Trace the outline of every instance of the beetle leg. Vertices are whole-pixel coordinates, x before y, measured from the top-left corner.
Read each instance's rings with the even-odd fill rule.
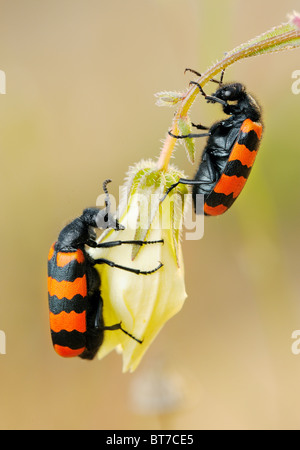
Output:
[[[143,340],[140,340],[138,339],[127,331],[121,326],[122,322],[118,322],[120,323],[114,325],[108,326],[104,326],[104,330],[112,330],[112,331],[116,330],[120,330],[127,335],[139,343],[142,344]]]
[[[101,243],[96,245],[97,248],[109,248],[117,246],[124,244],[134,244],[142,246],[143,245],[147,244],[164,243],[164,240],[160,239],[162,240],[147,241],[135,240],[130,240],[120,241],[122,240],[107,242]]]
[[[168,188],[165,194],[160,201],[160,203],[164,201],[164,200],[171,191],[180,184],[192,185],[199,184],[199,182],[194,180],[190,180],[181,178],[179,180]]]
[[[93,260],[93,265],[100,264],[106,264],[112,267],[118,268],[126,271],[134,273],[138,275],[146,275],[151,274],[155,272],[160,269],[163,265],[160,261],[159,265],[156,268],[148,271],[143,271],[139,269],[132,268],[120,265],[104,258],[100,258]]]
[[[205,137],[210,136],[210,133],[195,134],[181,135],[176,135],[174,134],[170,131],[168,131],[168,134],[172,137],[178,139],[192,138]]]
[[[222,104],[224,106],[228,106],[228,103],[225,101],[216,97],[207,95],[206,94],[200,84],[194,81],[191,81],[190,84],[192,84],[196,85],[199,89],[201,93],[205,98],[208,102],[216,103],[215,102]]]
[[[219,84],[219,86],[221,86],[223,81],[223,78],[225,70],[224,68],[221,73],[220,81],[213,78],[208,81],[210,81]],[[201,77],[202,75],[202,74],[192,69],[188,68],[186,68],[184,72],[185,74],[188,71],[194,73],[196,76]]]
[[[193,186],[197,185],[210,184],[216,181],[215,172],[213,168],[213,165],[210,156],[206,153],[206,158],[204,162],[206,161],[208,174],[210,179],[206,181],[198,180],[192,180],[181,178],[175,183],[168,188],[165,194],[160,201],[160,204],[164,200],[171,191],[180,184],[184,184]],[[203,164],[203,161],[200,163]]]
[[[196,124],[192,123],[192,126],[195,128],[204,130],[208,130],[210,128],[208,127],[207,127],[201,124]]]

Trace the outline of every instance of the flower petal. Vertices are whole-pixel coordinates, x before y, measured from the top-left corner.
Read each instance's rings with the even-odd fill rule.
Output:
[[[170,210],[170,201],[159,203],[162,194],[161,181],[157,182],[157,178],[150,172],[143,189],[152,179],[150,192],[155,194],[154,184],[159,194],[154,216],[149,220],[143,219],[147,226],[143,236],[147,236],[147,241],[155,241],[163,239],[164,243],[147,244],[140,246],[139,251],[132,254],[133,244],[124,244],[116,247],[91,249],[90,253],[93,258],[105,258],[123,266],[146,271],[151,271],[163,263],[163,267],[153,273],[146,275],[139,275],[117,268],[113,268],[104,264],[96,266],[101,278],[101,293],[103,300],[103,314],[105,326],[109,326],[122,322],[122,327],[129,333],[143,342],[138,342],[120,330],[114,331],[109,330],[105,331],[104,341],[97,356],[101,359],[114,349],[122,353],[123,359],[123,372],[135,370],[149,346],[155,338],[165,323],[181,309],[187,296],[185,291],[183,258],[179,238],[179,230],[174,231],[174,224],[178,225],[182,219],[183,207],[177,208],[179,212],[179,218],[173,219],[177,214]],[[120,223],[124,225],[126,229],[119,231],[113,231],[105,235],[104,242],[119,240],[137,240],[137,225],[140,221],[141,210],[138,195],[129,195]],[[139,172],[138,176],[131,179],[135,194],[141,191],[134,182],[141,177]],[[168,181],[168,186],[174,182],[174,172],[163,178]],[[176,197],[182,197],[174,194],[173,209],[176,210]],[[176,173],[177,180],[182,174]]]

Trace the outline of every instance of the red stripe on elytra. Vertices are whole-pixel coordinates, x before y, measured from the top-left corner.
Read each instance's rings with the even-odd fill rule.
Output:
[[[208,205],[205,202],[204,207],[204,213],[211,216],[223,214],[228,208],[228,207],[221,204],[214,207],[212,207]]]
[[[55,296],[59,299],[65,298],[71,301],[75,295],[80,295],[83,297],[87,297],[87,284],[86,275],[83,275],[83,277],[79,277],[72,281],[58,281],[52,277],[48,277],[48,291],[50,296]]]
[[[86,312],[78,313],[72,311],[69,313],[63,311],[58,314],[54,314],[50,311],[50,324],[51,330],[55,332],[59,332],[63,330],[70,332],[74,330],[79,331],[77,332],[84,333],[86,330]]]
[[[56,344],[55,343],[54,348],[57,354],[63,357],[73,357],[78,356],[83,353],[83,352],[85,349],[85,347],[80,348],[75,350],[70,348],[66,346],[61,346]]]
[[[82,250],[78,250],[75,252],[58,252],[56,262],[58,267],[63,267],[75,260],[80,264],[84,262],[85,260],[84,254],[83,254]]]
[[[233,198],[239,197],[238,196],[242,190],[247,180],[247,179],[241,176],[242,177],[232,176],[228,176],[224,174],[220,177],[220,179],[214,188],[214,192],[219,193],[226,195],[228,195],[233,194]]]

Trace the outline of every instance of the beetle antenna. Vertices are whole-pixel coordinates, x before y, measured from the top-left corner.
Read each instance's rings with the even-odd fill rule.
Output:
[[[109,213],[110,209],[110,199],[108,191],[106,186],[108,186],[106,185],[112,181],[111,179],[108,179],[103,182],[103,188],[105,195],[106,193],[106,198],[105,202],[107,213]]]

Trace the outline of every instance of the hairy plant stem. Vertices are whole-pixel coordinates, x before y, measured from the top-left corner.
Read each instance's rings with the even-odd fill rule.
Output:
[[[195,81],[202,87],[224,69],[235,62],[241,59],[266,53],[295,48],[300,45],[300,31],[299,27],[300,19],[298,14],[294,13],[291,17],[290,22],[282,24],[239,46],[226,54],[224,58],[216,63],[211,67],[202,75]],[[181,102],[173,120],[171,131],[174,135],[179,134],[178,121],[186,118],[192,105],[200,91],[197,85],[193,84],[189,89]],[[158,170],[165,171],[167,170],[177,139],[168,134],[164,142],[157,164]]]

